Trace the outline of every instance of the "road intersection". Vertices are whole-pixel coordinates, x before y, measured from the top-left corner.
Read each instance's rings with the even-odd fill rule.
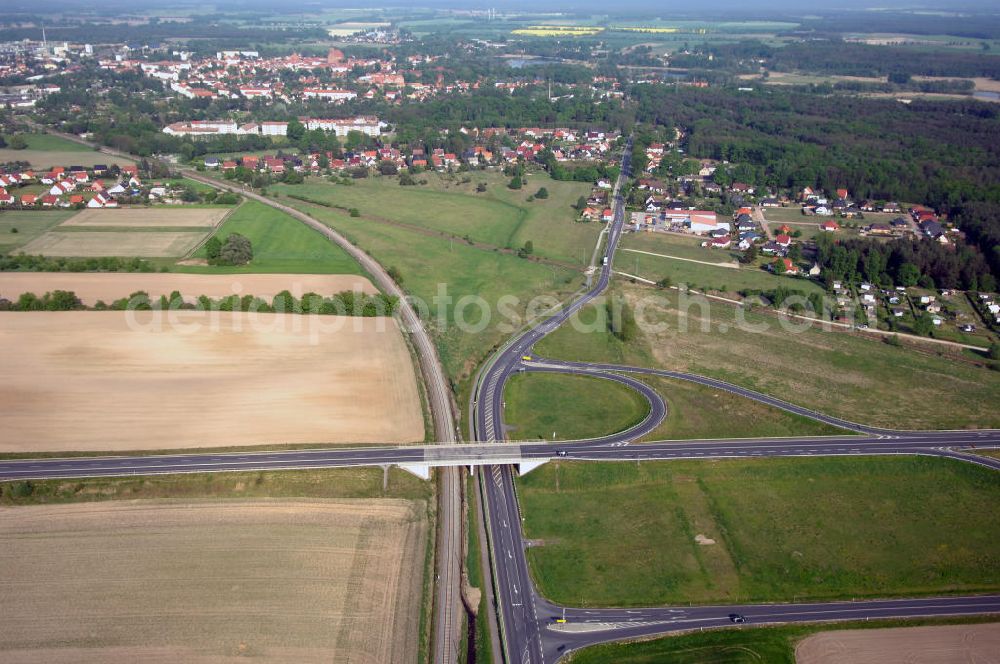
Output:
[[[619,188],[628,176],[631,141],[624,151],[621,176],[614,192],[614,215],[596,285],[558,312],[505,345],[489,360],[472,396],[472,438],[487,443],[504,441],[503,392],[507,379],[516,372],[525,371],[583,374],[623,383],[643,394],[651,406],[647,418],[627,431],[590,441],[540,445],[561,450],[558,458],[586,460],[635,460],[652,459],[889,454],[926,454],[971,461],[1000,471],[1000,459],[982,457],[951,448],[1000,446],[1000,431],[904,432],[865,426],[816,412],[712,378],[677,372],[612,365],[546,360],[532,356],[533,346],[608,288],[615,253],[624,225],[624,207]],[[482,482],[505,661],[523,664],[554,662],[572,650],[599,643],[699,628],[732,626],[730,614],[741,614],[756,623],[953,615],[1000,612],[1000,595],[965,597],[773,605],[666,607],[642,609],[578,609],[557,606],[542,598],[535,588],[527,562],[513,474],[510,466],[486,466]],[[666,415],[666,405],[655,391],[631,376],[638,373],[686,380],[730,392],[858,434],[835,437],[757,440],[693,441],[629,445],[655,429]],[[522,442],[519,453],[541,452]]]
[[[918,454],[945,457],[1000,470],[1000,459],[974,455],[970,449],[1000,447],[999,430],[899,431],[869,427],[833,417],[710,377],[656,369],[542,359],[531,355],[535,344],[608,288],[615,253],[624,225],[624,207],[619,190],[629,171],[630,143],[622,160],[622,174],[614,192],[615,218],[606,231],[606,245],[600,262],[588,277],[588,290],[559,311],[524,331],[501,348],[481,371],[470,405],[472,437],[478,443],[398,447],[370,447],[249,452],[17,459],[0,461],[0,480],[15,480],[372,466],[480,466],[503,647],[508,662],[553,662],[572,650],[597,643],[701,628],[731,626],[730,613],[742,613],[753,623],[788,622],[1000,613],[1000,595],[841,602],[650,608],[643,609],[559,607],[537,594],[526,560],[512,464],[558,458],[570,461],[625,461],[792,456]],[[625,431],[590,441],[508,443],[503,423],[503,390],[507,379],[518,371],[585,374],[621,383],[641,393],[649,402],[649,412],[642,422]],[[657,392],[635,377],[644,374],[689,381],[728,392],[844,429],[848,434],[838,436],[667,441],[632,444],[655,430],[667,414],[666,404]],[[460,562],[448,554],[438,562],[439,585],[435,601],[435,661],[452,661],[456,652],[456,621],[460,614],[457,578]],[[408,330],[420,356],[425,380],[429,384],[438,441],[453,441],[450,399],[432,343],[413,313],[404,311]],[[446,467],[440,551],[454,551],[461,536],[457,519],[458,474]],[[247,192],[240,192],[289,214],[345,246],[348,241],[300,212]],[[355,248],[356,257],[389,293],[399,291],[372,259]],[[212,179],[211,186],[236,189]]]

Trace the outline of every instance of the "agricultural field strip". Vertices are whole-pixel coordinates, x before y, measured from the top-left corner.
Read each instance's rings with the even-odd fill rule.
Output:
[[[22,251],[27,254],[36,254],[54,257],[103,257],[107,256],[148,258],[163,257],[182,257],[194,249],[205,236],[207,229],[200,231],[165,232],[149,230],[108,232],[88,230],[84,231],[62,232],[52,230],[33,240],[23,247]]]
[[[142,228],[159,227],[180,228],[184,227],[203,228],[215,228],[236,208],[232,207],[205,208],[131,208],[125,209],[85,209],[62,223],[59,227],[101,227]]]
[[[6,509],[5,532],[21,550],[39,549],[22,572],[52,568],[28,603],[34,611],[25,611],[26,602],[18,603],[22,613],[6,616],[7,637],[20,637],[12,643],[0,636],[0,650],[22,651],[25,639],[44,649],[85,648],[92,658],[106,644],[94,643],[87,630],[105,633],[100,624],[109,621],[133,625],[128,634],[156,629],[141,638],[142,648],[155,642],[167,648],[184,650],[179,658],[233,647],[233,629],[262,653],[281,658],[313,649],[347,651],[378,661],[416,660],[417,614],[421,542],[427,537],[426,522],[413,502],[397,500],[264,500],[234,503],[142,501],[18,507]],[[63,556],[69,554],[75,561],[92,559],[91,584],[100,584],[102,592],[80,594],[75,602],[63,594],[61,582],[77,587],[82,580]],[[186,545],[205,551],[200,565],[178,576],[169,549]],[[78,546],[52,549],[48,535],[24,537],[25,532],[71,535]],[[85,611],[77,620],[63,621],[38,631],[36,621],[56,621],[68,612]],[[259,567],[268,560],[285,572],[277,578],[260,577]],[[376,636],[365,627],[371,619],[390,628]],[[114,553],[101,552],[103,537],[115,538]],[[159,550],[159,556],[135,556],[134,549]],[[267,583],[282,585],[263,595],[256,590]],[[258,612],[269,616],[266,626],[254,625]],[[311,619],[300,614],[303,605],[316,608]],[[360,568],[352,562],[361,553],[369,563]],[[300,557],[295,542],[312,552],[306,558]],[[252,613],[236,610],[236,605],[257,607]],[[115,515],[113,533],[107,528],[108,516]],[[186,611],[170,602],[191,602]],[[333,583],[314,583],[318,574]],[[151,624],[144,616],[157,615],[160,619]],[[128,597],[129,610],[117,606]],[[25,576],[6,569],[23,583]]]
[[[328,316],[308,322],[303,316],[185,311],[169,312],[175,323],[154,312],[81,312],[12,312],[3,314],[0,338],[10,354],[5,385],[0,388],[0,416],[6,435],[0,447],[4,452],[145,450],[280,443],[402,443],[423,441],[424,430],[412,365],[396,319]],[[52,400],[61,402],[60,416],[37,417],[37,411]],[[135,432],[135,421],[147,427],[140,439]],[[383,412],[395,412],[394,418],[382,418]]]

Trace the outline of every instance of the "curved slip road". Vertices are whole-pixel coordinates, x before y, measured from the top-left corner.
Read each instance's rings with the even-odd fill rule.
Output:
[[[620,186],[628,172],[630,150],[626,150],[615,198],[615,217],[607,232],[606,263],[600,266],[598,284],[559,312],[510,341],[484,368],[473,396],[471,425],[477,440],[504,441],[502,388],[509,375],[516,370],[579,373],[615,380],[643,393],[651,404],[648,417],[628,431],[594,440],[559,443],[565,458],[576,460],[616,460],[821,455],[921,454],[947,457],[1000,470],[1000,459],[979,457],[957,448],[1000,447],[1000,431],[903,432],[868,427],[818,413],[715,379],[691,374],[605,364],[592,365],[551,360],[524,362],[533,345],[606,289],[624,220]],[[552,662],[571,650],[598,643],[698,628],[729,626],[728,613],[741,612],[753,623],[1000,613],[999,595],[843,602],[700,607],[661,607],[645,609],[578,609],[558,607],[537,594],[525,559],[516,491],[508,460],[502,465],[484,465],[483,486],[505,654],[508,662]],[[513,445],[451,445],[218,454],[186,454],[0,461],[0,479],[28,479],[339,467],[399,463],[486,463],[501,456],[527,460],[546,460],[556,455],[556,445],[533,442]],[[667,412],[661,396],[626,374],[643,373],[688,380],[733,393],[865,435],[824,437],[667,441],[629,447],[629,443],[653,431]],[[443,469],[435,612],[435,662],[456,660],[460,617],[458,571],[460,566],[461,532],[457,472]],[[401,317],[417,349],[439,441],[454,441],[450,394],[433,346],[408,303],[402,298]],[[218,188],[230,190],[281,210],[327,236],[354,256],[385,292],[402,297],[402,292],[374,260],[327,226],[290,207],[188,170],[186,176]],[[558,627],[551,621],[565,611],[569,627]]]
[[[622,173],[615,190],[615,211],[597,285],[556,314],[523,333],[496,353],[484,370],[472,396],[473,438],[484,442],[504,441],[503,390],[508,377],[516,371],[560,372],[596,376],[632,386],[648,399],[651,412],[641,423],[624,432],[594,440],[543,446],[559,448],[560,458],[595,460],[887,454],[926,454],[948,457],[1000,470],[1000,459],[980,457],[950,449],[954,446],[996,446],[1000,441],[1000,431],[900,432],[862,425],[820,413],[722,381],[687,373],[613,365],[535,359],[530,355],[534,344],[603,292],[610,280],[613,259],[624,223],[624,206],[619,190],[629,170],[630,141],[623,156]],[[481,480],[484,493],[505,660],[523,664],[552,662],[574,649],[605,642],[697,628],[730,626],[729,613],[741,613],[754,622],[795,622],[1000,612],[1000,596],[959,597],[934,600],[912,599],[856,603],[831,603],[682,608],[670,607],[643,609],[575,609],[556,606],[537,594],[526,559],[516,488],[510,466],[488,466]],[[669,442],[627,446],[656,428],[667,412],[661,396],[644,384],[626,380],[630,372],[693,381],[863,435],[854,436],[790,439]],[[535,448],[522,442],[518,447],[526,457]],[[568,622],[565,626],[553,623],[564,614]]]

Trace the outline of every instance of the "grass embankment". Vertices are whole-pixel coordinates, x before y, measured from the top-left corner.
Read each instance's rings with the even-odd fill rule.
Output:
[[[469,583],[472,587],[480,589],[481,593],[476,622],[474,651],[476,662],[492,662],[492,643],[490,634],[489,611],[486,586],[488,582],[484,576],[481,561],[481,544],[479,536],[479,527],[480,513],[477,508],[476,493],[476,478],[470,476],[466,481],[466,491],[469,507],[469,516],[467,529],[468,535],[468,546],[466,563],[468,571]]]
[[[213,266],[179,265],[170,268],[175,271],[205,273],[253,273],[258,272],[332,274],[364,274],[359,265],[343,250],[318,233],[278,210],[254,201],[247,201],[230,215],[214,235],[223,241],[230,233],[239,233],[249,238],[255,255],[250,264],[243,266]],[[195,252],[194,258],[205,258],[204,246]]]
[[[1000,401],[1000,373],[971,365],[960,358],[940,356],[845,333],[811,328],[791,331],[781,326],[777,318],[694,297],[690,307],[678,307],[680,296],[676,291],[660,291],[624,284],[618,288],[634,305],[651,295],[667,299],[667,303],[648,301],[642,318],[650,324],[629,343],[623,343],[604,330],[579,332],[565,325],[537,345],[536,351],[543,356],[584,361],[606,361],[679,370],[711,376],[853,421],[880,426],[913,429],[1000,427],[1000,411],[992,405]],[[588,321],[595,315],[595,305],[582,312]],[[665,324],[665,329],[652,329],[652,324]]]
[[[640,642],[606,644],[588,648],[573,654],[569,661],[573,664],[649,664],[653,662],[669,662],[673,664],[753,664],[761,662],[772,664],[796,664],[795,647],[799,641],[819,631],[873,629],[930,625],[972,624],[994,622],[996,617],[975,617],[844,622],[833,625],[801,625],[712,631],[674,636]]]
[[[517,440],[541,439],[552,440],[572,440],[602,436],[622,431],[642,421],[649,411],[649,405],[639,393],[621,384],[599,378],[566,374],[525,373],[515,375],[508,381],[505,392],[505,423],[512,427],[508,437]]]
[[[115,500],[154,499],[196,499],[299,498],[378,498],[383,497],[424,500],[433,495],[433,483],[425,482],[395,467],[389,470],[387,486],[383,491],[383,471],[379,468],[344,468],[340,469],[159,475],[115,478],[93,478],[0,482],[0,505],[50,504]]]
[[[1000,487],[992,470],[953,461],[920,457],[848,458],[596,463],[551,463],[518,480],[527,537],[545,542],[527,553],[541,593],[556,602],[581,606],[809,600],[992,591],[1000,588],[1000,525],[984,507],[1000,500]],[[715,543],[698,544],[698,534]]]

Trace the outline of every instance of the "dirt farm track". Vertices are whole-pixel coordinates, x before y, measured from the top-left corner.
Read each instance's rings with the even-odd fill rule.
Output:
[[[153,450],[290,443],[406,443],[424,440],[424,423],[412,361],[395,319],[185,311],[173,312],[12,312],[0,313],[0,348],[4,348],[4,380],[0,388],[0,452]]]
[[[986,624],[931,626],[902,628],[824,631],[806,638],[796,648],[796,664],[1000,664],[1000,623]]]
[[[191,662],[198,664],[229,662],[417,662],[423,555],[429,528],[423,502],[384,498],[375,500],[231,500],[220,502],[124,501],[2,508],[0,516],[0,661],[39,664],[79,662]]]

